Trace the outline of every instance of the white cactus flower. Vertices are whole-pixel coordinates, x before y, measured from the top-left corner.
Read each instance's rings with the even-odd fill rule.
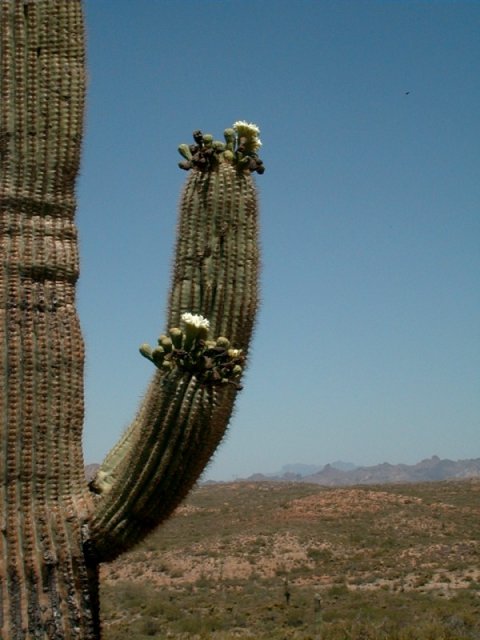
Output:
[[[183,322],[187,325],[197,329],[204,329],[208,331],[210,326],[209,320],[198,314],[194,314],[187,312],[182,314],[181,318]]]
[[[252,134],[259,135],[260,131],[259,127],[253,123],[249,123],[246,121],[238,121],[233,124],[233,127],[237,133],[243,132]]]
[[[259,138],[260,130],[258,126],[252,123],[249,123],[245,121],[238,121],[233,124],[233,128],[239,138],[243,137],[247,138],[247,144],[252,147],[252,150],[255,151],[262,146],[261,140]]]

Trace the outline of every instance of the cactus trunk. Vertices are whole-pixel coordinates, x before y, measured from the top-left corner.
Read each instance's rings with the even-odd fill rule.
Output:
[[[225,132],[227,144],[211,142],[211,137],[195,133],[195,145],[182,145],[183,167],[191,170],[181,203],[177,247],[166,332],[154,349],[144,345],[141,350],[158,368],[139,411],[130,428],[106,458],[90,487],[85,482],[82,449],[84,348],[75,306],[75,287],[79,272],[74,190],[79,164],[85,89],[85,55],[81,0],[0,0],[0,488],[0,637],[4,640],[99,640],[98,565],[133,546],[174,511],[198,478],[226,430],[238,389],[256,315],[259,260],[256,193],[251,171],[264,172],[256,151],[260,141],[245,122]]]
[[[1,510],[0,631],[1,639],[93,638],[97,636],[96,568],[87,566],[82,541],[92,500],[85,488],[81,442],[83,415],[83,344],[75,307],[75,285],[78,275],[77,233],[74,224],[74,184],[79,162],[84,96],[84,52],[82,15],[79,1],[63,0],[56,2],[1,1],[0,191],[0,417],[0,506]]]

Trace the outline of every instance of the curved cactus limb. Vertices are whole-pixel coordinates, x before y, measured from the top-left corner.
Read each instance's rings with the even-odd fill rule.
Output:
[[[91,529],[99,560],[111,559],[146,535],[152,528],[167,518],[195,483],[225,433],[233,407],[250,341],[258,302],[259,249],[258,244],[258,207],[255,187],[251,173],[263,166],[257,155],[257,130],[250,131],[250,146],[246,149],[245,138],[232,129],[226,131],[226,144],[214,143],[212,137],[194,132],[195,145],[179,147],[182,155],[188,157],[191,170],[181,200],[176,253],[168,316],[169,335],[160,336],[157,348],[142,345],[141,352],[159,368],[136,418],[121,441],[106,458],[92,484],[99,497]]]

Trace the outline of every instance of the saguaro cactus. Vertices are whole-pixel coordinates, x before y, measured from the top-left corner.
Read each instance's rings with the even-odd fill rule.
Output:
[[[98,615],[98,566],[131,547],[173,512],[197,479],[225,432],[244,368],[257,305],[258,252],[257,237],[257,206],[252,171],[264,172],[257,154],[259,144],[257,127],[240,121],[226,131],[224,144],[196,131],[193,145],[181,145],[182,168],[190,170],[181,203],[176,254],[166,331],[154,348],[144,344],[140,350],[155,365],[154,377],[133,423],[107,457],[89,487],[84,479],[81,434],[83,419],[83,344],[75,307],[75,286],[78,275],[77,235],[74,223],[75,204],[74,187],[79,163],[85,84],[83,20],[80,0],[0,0],[0,448],[0,637],[4,640],[96,640],[101,636]]]

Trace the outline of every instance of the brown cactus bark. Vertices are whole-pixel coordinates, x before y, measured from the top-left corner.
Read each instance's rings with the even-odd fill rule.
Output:
[[[0,523],[0,637],[4,639],[36,638],[41,639],[96,638],[98,631],[95,565],[90,568],[84,553],[90,498],[84,482],[81,436],[83,417],[83,344],[75,307],[75,285],[78,275],[77,233],[74,224],[75,201],[74,186],[79,163],[85,82],[83,28],[80,3],[75,0],[27,2],[9,0],[0,2],[1,19],[0,98],[0,356]]]

